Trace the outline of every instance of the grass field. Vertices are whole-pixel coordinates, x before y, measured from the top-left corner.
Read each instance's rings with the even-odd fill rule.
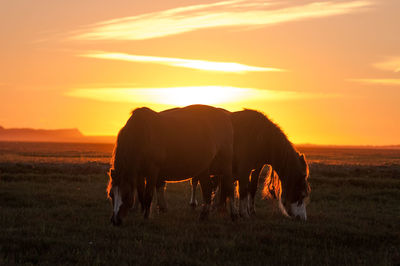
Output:
[[[257,217],[249,220],[230,221],[227,215],[212,213],[208,221],[198,222],[200,208],[194,211],[189,208],[189,186],[187,182],[167,185],[167,197],[169,212],[160,214],[154,209],[150,220],[145,221],[139,213],[131,213],[122,227],[114,227],[110,225],[111,206],[106,197],[105,190],[107,179],[105,175],[113,145],[100,144],[0,143],[0,265],[29,264],[51,265],[66,264],[97,265],[155,265],[159,264],[172,265],[180,264],[191,265],[400,265],[400,150],[312,148],[299,148],[307,155],[310,165],[311,201],[308,207],[308,222],[303,222],[287,219],[281,215],[274,201],[264,201],[259,194],[256,203]]]

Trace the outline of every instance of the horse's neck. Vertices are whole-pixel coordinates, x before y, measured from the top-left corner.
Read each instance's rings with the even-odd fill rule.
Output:
[[[277,172],[278,176],[283,177],[284,177],[288,162],[291,152],[292,152],[292,148],[289,142],[285,139],[281,139],[280,138],[279,143],[274,143],[274,145],[267,145],[270,147],[266,147],[267,151],[267,157],[265,162],[271,165],[273,169]]]

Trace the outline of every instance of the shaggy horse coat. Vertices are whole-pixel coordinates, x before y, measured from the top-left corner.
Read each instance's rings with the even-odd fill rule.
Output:
[[[119,132],[113,158],[108,189],[109,196],[112,200],[113,208],[112,224],[120,224],[133,202],[133,193],[137,188],[138,196],[144,210],[144,217],[148,218],[154,190],[159,181],[181,181],[193,176],[199,178],[202,187],[203,197],[205,204],[200,218],[207,218],[211,198],[211,186],[210,175],[222,175],[222,188],[227,191],[229,199],[233,197],[232,173],[233,131],[229,111],[199,104],[182,108],[177,108],[158,113],[146,108],[135,109],[126,124]],[[236,214],[231,200],[231,215],[233,219]]]
[[[261,113],[253,110],[243,110],[231,114],[234,131],[234,176],[239,182],[239,188],[241,213],[245,213],[244,209],[248,200],[249,212],[254,213],[254,197],[257,189],[259,174],[264,164],[270,164],[277,174],[268,175],[264,185],[264,195],[278,198],[282,202],[286,212],[290,216],[298,216],[302,219],[306,219],[304,199],[309,194],[310,190],[308,182],[308,167],[303,154],[298,153],[281,129]],[[249,179],[249,173],[252,173],[250,181]]]
[[[260,112],[246,109],[246,110],[230,113],[234,131],[234,154],[233,171],[234,179],[239,181],[240,209],[240,215],[246,217],[255,213],[254,203],[254,199],[258,186],[260,172],[265,164],[271,165],[274,171],[270,171],[264,183],[263,193],[265,197],[274,198],[279,199],[282,212],[290,216],[298,216],[305,220],[306,216],[304,198],[309,194],[310,190],[308,182],[308,166],[303,155],[298,153],[281,129]],[[196,205],[194,192],[197,184],[197,179],[192,179],[192,196],[190,204],[194,206]]]

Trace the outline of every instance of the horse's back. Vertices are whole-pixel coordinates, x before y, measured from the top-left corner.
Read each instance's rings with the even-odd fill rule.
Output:
[[[232,157],[233,145],[233,131],[229,113],[225,110],[203,105],[195,105],[182,108],[161,112],[160,117],[163,135],[163,141],[166,154],[165,160],[162,165],[163,171],[170,180],[175,178],[179,179],[183,177],[194,176],[209,168],[213,161],[221,157]],[[223,164],[229,164],[226,159],[221,159]]]
[[[197,136],[195,135],[201,135],[202,137],[206,137],[216,145],[222,145],[226,143],[232,144],[233,138],[233,129],[229,112],[223,109],[213,107],[204,105],[193,105],[182,108],[176,108],[164,111],[159,113],[162,125],[163,125],[168,133],[173,133],[174,136],[185,137],[181,140],[186,140],[194,141]],[[166,136],[169,137],[174,137],[172,136]]]
[[[133,111],[130,117],[118,136],[116,158],[125,158],[121,162],[128,167],[133,167],[139,175],[148,175],[147,170],[155,167],[159,168],[161,174],[172,180],[178,180],[194,176],[210,168],[214,161],[218,159],[225,168],[231,168],[231,161],[233,150],[233,130],[229,112],[222,109],[201,105],[195,105],[182,108],[176,108],[158,113],[148,108],[139,108]]]

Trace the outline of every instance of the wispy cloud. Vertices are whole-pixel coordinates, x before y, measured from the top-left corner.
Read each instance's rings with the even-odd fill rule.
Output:
[[[138,103],[165,104],[183,106],[193,104],[216,104],[242,102],[287,100],[336,97],[338,95],[333,95],[287,91],[264,90],[252,88],[246,88],[226,86],[194,86],[190,87],[178,87],[156,88],[108,88],[88,89],[86,88],[76,89],[66,93],[69,96],[108,102],[121,102]]]
[[[385,85],[391,86],[396,85],[400,85],[400,79],[351,79],[348,81],[352,81],[367,84]]]
[[[98,52],[94,53],[81,54],[81,56],[94,58],[116,60],[128,61],[133,62],[152,63],[170,66],[187,68],[210,71],[232,72],[236,73],[253,72],[272,72],[285,71],[285,70],[276,68],[266,67],[260,67],[247,65],[234,62],[218,62],[202,60],[187,59],[177,58],[135,55],[123,53],[115,53]]]
[[[400,85],[400,79],[398,78],[360,78],[358,79],[349,79],[349,81],[373,85],[378,85],[395,86]],[[400,72],[400,57],[388,57],[386,60],[373,64],[374,67],[381,70],[393,72]]]
[[[396,72],[400,72],[400,57],[390,57],[392,58],[388,58],[385,60],[384,61],[373,64],[373,66],[377,68],[382,70]]]
[[[189,32],[202,29],[220,27],[257,26],[264,26],[292,21],[346,14],[363,10],[373,4],[368,0],[314,2],[288,7],[276,6],[267,1],[234,0],[205,4],[181,7],[129,17],[125,17],[101,22],[96,24],[84,27],[80,30],[72,34],[71,38],[81,40],[141,40],[161,37]]]

